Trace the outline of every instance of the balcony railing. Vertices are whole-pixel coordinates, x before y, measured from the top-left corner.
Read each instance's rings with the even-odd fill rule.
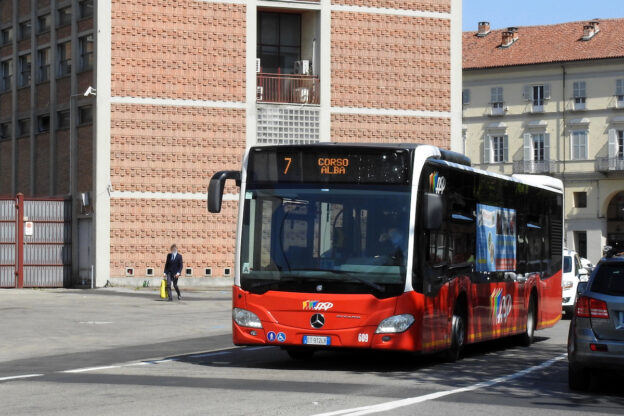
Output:
[[[514,161],[513,170],[514,173],[535,174],[555,173],[556,169],[556,163],[552,161],[526,161],[523,160],[519,161]]]
[[[257,102],[274,103],[311,104],[319,104],[320,85],[318,76],[310,75],[280,74],[259,73],[257,76]]]
[[[613,157],[602,157],[596,158],[596,170],[600,172],[617,171],[624,171],[624,158],[619,157],[615,156]]]

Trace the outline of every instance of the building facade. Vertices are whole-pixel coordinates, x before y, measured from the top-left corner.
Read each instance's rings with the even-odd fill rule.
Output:
[[[624,246],[624,161],[624,45],[620,40],[624,34],[624,19],[568,23],[549,26],[522,27],[491,31],[488,22],[480,22],[478,32],[464,32],[463,55],[463,129],[466,154],[484,169],[507,174],[547,174],[563,179],[565,187],[565,245],[595,262],[601,257],[602,249],[607,244]]]
[[[94,37],[94,64],[88,84],[77,82],[70,95],[80,94],[89,84],[96,88],[96,96],[74,98],[78,120],[83,101],[93,107],[92,140],[88,158],[76,157],[76,177],[88,185],[54,189],[34,176],[28,192],[39,194],[71,194],[77,209],[92,222],[91,233],[77,234],[78,248],[89,244],[88,259],[76,263],[92,264],[98,287],[111,278],[126,276],[144,278],[160,274],[165,250],[175,241],[184,255],[187,274],[194,277],[226,277],[232,275],[238,197],[236,187],[227,188],[222,215],[210,216],[206,210],[206,189],[211,175],[218,170],[239,168],[246,147],[258,144],[337,142],[423,142],[457,150],[461,143],[461,0],[407,0],[403,1],[321,0],[311,1],[242,0],[95,0],[91,29]],[[14,27],[25,18],[17,0],[0,0],[3,19],[10,8],[12,18],[0,28]],[[45,7],[56,10],[64,4],[59,0],[31,0],[31,17]],[[24,169],[22,164],[1,152],[0,169]],[[71,23],[71,36],[77,38],[72,54],[79,60],[82,32]],[[21,139],[14,132],[5,145],[20,156]],[[24,187],[7,185],[1,193],[24,192]],[[70,0],[72,20],[80,8],[79,0]],[[50,59],[61,68],[61,46]],[[47,172],[63,170],[66,165],[57,161]],[[14,182],[23,181],[21,172],[16,172]],[[54,149],[74,149],[74,146],[57,145]],[[49,44],[59,44],[59,34]],[[18,48],[14,40],[7,51]]]

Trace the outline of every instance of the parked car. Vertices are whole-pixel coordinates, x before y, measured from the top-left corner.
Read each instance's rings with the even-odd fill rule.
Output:
[[[588,259],[581,257],[580,258],[581,266],[587,271],[590,275],[594,268],[594,266]]]
[[[568,342],[569,380],[570,389],[581,390],[588,390],[593,369],[606,369],[616,371],[624,371],[624,257],[614,257],[601,260],[587,283],[579,284],[578,295],[575,310],[570,326]]]
[[[562,289],[562,308],[566,315],[567,316],[571,316],[573,312],[577,294],[577,288],[579,281],[587,278],[588,272],[582,266],[579,256],[574,250],[564,249],[563,264]]]

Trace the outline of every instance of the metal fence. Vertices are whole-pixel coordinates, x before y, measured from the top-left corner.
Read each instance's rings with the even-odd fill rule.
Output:
[[[62,287],[69,286],[71,282],[71,201],[60,198],[25,198],[19,193],[15,199],[0,199],[0,287]]]
[[[320,99],[319,95],[320,89],[319,77],[311,75],[275,74],[261,73],[257,75],[257,102],[304,104],[320,104]]]

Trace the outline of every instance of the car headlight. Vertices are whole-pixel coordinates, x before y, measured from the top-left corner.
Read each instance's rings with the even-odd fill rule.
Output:
[[[573,283],[572,281],[563,281],[562,284],[562,288],[567,289],[572,288],[574,284]]]
[[[409,314],[403,314],[399,315],[392,316],[383,320],[378,326],[375,333],[400,333],[405,331],[413,324],[415,320],[413,316]]]
[[[261,322],[258,316],[252,312],[243,309],[237,308],[233,308],[232,315],[234,320],[239,326],[255,328],[262,328]]]

